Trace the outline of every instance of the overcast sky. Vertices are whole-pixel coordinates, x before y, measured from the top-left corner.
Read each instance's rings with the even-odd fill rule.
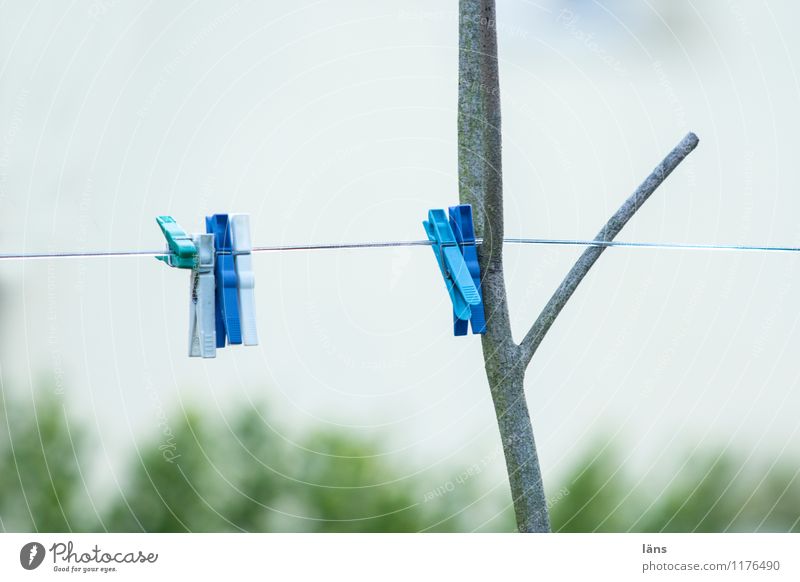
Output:
[[[142,2],[107,0],[38,3],[17,0],[0,7],[0,250],[160,249],[164,242],[153,217],[170,213],[187,231],[201,231],[206,213],[250,212],[255,244],[420,239],[427,210],[457,203],[456,148],[457,44],[456,2]],[[187,358],[188,274],[149,259],[0,263],[3,388],[24,394],[35,383],[63,393],[74,419],[92,431],[112,468],[115,448],[158,437],[161,412],[192,404],[222,410],[245,399],[267,400],[273,419],[288,436],[308,426],[335,425],[362,435],[388,435],[386,454],[413,464],[468,463],[493,455],[500,446],[477,337],[453,337],[448,299],[429,248],[260,254],[254,257],[260,346],[225,348],[214,361]],[[800,245],[798,77],[797,3],[726,1],[574,2],[501,0],[498,5],[507,229],[508,236],[589,238],[687,130],[699,134],[701,145],[625,228],[620,240]],[[638,472],[680,460],[694,446],[728,446],[764,457],[798,452],[798,260],[794,255],[612,249],[605,253],[552,329],[528,371],[526,389],[546,476],[552,479],[599,436],[616,436]],[[520,338],[580,251],[573,248],[508,247],[506,261],[513,329]]]

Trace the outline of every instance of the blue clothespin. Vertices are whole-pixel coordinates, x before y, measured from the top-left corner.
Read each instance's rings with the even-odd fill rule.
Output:
[[[226,337],[229,344],[242,344],[238,296],[238,282],[232,250],[231,233],[228,214],[216,214],[206,218],[206,232],[214,235],[214,243],[216,254],[215,274],[216,278],[216,344],[219,349],[226,345]]]
[[[449,207],[450,224],[462,253],[464,260],[478,292],[482,300],[477,304],[471,305],[471,315],[470,320],[473,334],[486,334],[486,325],[484,307],[481,291],[481,277],[474,231],[472,208],[468,203]],[[467,321],[458,317],[454,314],[454,332],[455,336],[467,335],[469,325]]]
[[[472,316],[472,306],[482,304],[481,297],[470,272],[450,223],[443,209],[435,209],[428,212],[428,220],[422,222],[429,240],[435,243],[432,248],[445,281],[446,287],[452,301],[455,318],[467,322]]]

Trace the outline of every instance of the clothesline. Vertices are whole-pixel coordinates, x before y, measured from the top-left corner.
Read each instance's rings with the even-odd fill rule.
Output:
[[[701,251],[727,251],[776,252],[785,253],[800,252],[800,247],[759,245],[713,244],[607,241],[576,239],[524,238],[503,238],[504,244],[523,244],[551,246],[615,247],[626,248],[684,250]],[[429,246],[435,244],[427,239],[426,240],[376,241],[345,243],[322,243],[256,246],[252,248],[252,253],[274,252],[385,248],[398,247]],[[116,258],[129,257],[151,257],[164,254],[164,248],[156,250],[69,251],[34,252],[0,253],[0,261],[47,259]],[[481,245],[484,240],[477,238],[475,243]]]

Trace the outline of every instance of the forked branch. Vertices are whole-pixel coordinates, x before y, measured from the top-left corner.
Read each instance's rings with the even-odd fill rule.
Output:
[[[554,293],[520,344],[520,349],[523,366],[528,364],[557,317],[580,283],[606,248],[605,246],[590,246],[583,253]],[[631,218],[658,187],[698,144],[699,140],[694,133],[689,133],[682,140],[665,158],[607,222],[594,239],[596,241],[612,241]]]
[[[512,337],[502,258],[504,230],[503,215],[502,145],[495,0],[459,0],[459,87],[458,106],[459,200],[473,206],[476,234],[484,240],[479,250],[482,291],[487,320],[487,328],[482,340],[485,365],[505,458],[518,529],[524,532],[544,532],[550,529],[548,510],[535,441],[524,389],[525,371],[540,343],[579,284],[605,249],[602,245],[588,247],[567,275],[520,344],[515,343]],[[697,136],[690,133],[661,163],[611,218],[594,239],[600,242],[611,241],[662,182],[698,144]]]

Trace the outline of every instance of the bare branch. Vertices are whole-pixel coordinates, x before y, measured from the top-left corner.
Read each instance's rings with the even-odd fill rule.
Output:
[[[520,344],[520,354],[523,366],[527,366],[540,344],[557,317],[580,283],[606,248],[601,246],[593,246],[586,249],[561,283]],[[616,236],[650,196],[670,174],[694,149],[699,141],[695,133],[689,133],[664,159],[609,220],[593,240],[600,241],[612,241]]]

